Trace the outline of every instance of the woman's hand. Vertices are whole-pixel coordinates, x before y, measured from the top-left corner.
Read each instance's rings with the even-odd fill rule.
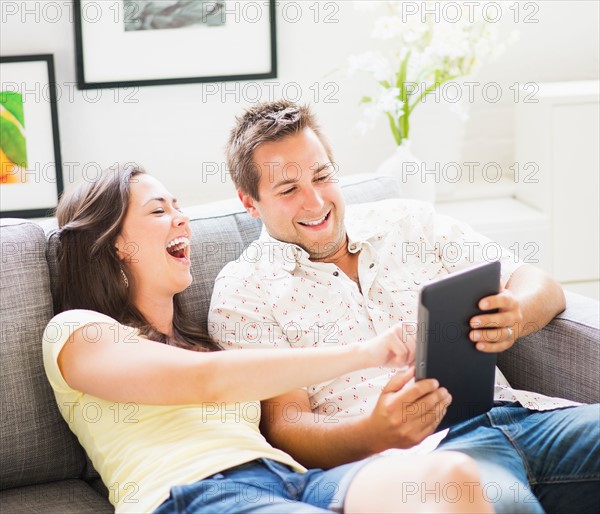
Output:
[[[406,368],[414,363],[415,359],[416,345],[416,340],[414,328],[414,324],[408,323],[399,323],[366,343],[364,345],[371,366],[382,366],[394,368]]]

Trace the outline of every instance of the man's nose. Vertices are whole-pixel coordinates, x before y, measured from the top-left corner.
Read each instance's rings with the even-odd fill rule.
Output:
[[[317,211],[321,210],[324,205],[324,202],[318,190],[311,186],[305,190],[304,197],[304,209],[308,211]]]

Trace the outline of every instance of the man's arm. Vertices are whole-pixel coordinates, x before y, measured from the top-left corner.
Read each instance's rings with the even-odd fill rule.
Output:
[[[498,313],[478,315],[472,318],[470,324],[473,329],[470,334],[471,339],[476,342],[479,350],[486,352],[499,352],[510,348],[518,338],[539,330],[549,323],[554,317],[565,309],[566,303],[564,293],[557,281],[541,270],[526,264],[516,269],[511,276],[506,286],[499,294],[484,298],[479,302],[479,307],[484,310],[499,309]]]
[[[427,379],[405,386],[414,377],[414,370],[404,373],[400,372],[391,379],[384,389],[372,413],[364,416],[340,417],[336,413],[326,414],[312,413],[307,395],[304,390],[293,391],[262,402],[261,430],[271,444],[283,450],[307,467],[329,468],[362,459],[390,448],[409,448],[422,441],[435,430],[451,401],[451,397],[445,388],[441,388],[435,379]]]

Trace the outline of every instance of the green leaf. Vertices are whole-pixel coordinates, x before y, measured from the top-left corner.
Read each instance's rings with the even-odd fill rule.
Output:
[[[14,120],[10,120],[4,117],[0,117],[0,139],[2,151],[11,161],[19,166],[26,168],[27,165],[26,140],[19,127],[14,122]]]
[[[359,102],[360,104],[369,103],[373,101],[371,97],[367,96],[363,96]]]
[[[18,120],[22,127],[25,127],[24,120],[23,100],[21,93],[11,92],[0,92],[0,105],[2,105]]]

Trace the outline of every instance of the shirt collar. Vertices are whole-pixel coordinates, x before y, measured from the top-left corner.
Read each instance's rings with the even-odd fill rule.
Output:
[[[296,268],[298,264],[304,260],[309,260],[309,254],[296,244],[284,242],[276,239],[269,234],[265,226],[263,225],[259,239],[260,243],[265,247],[267,253],[273,260],[273,264],[280,267],[289,272],[291,272]]]
[[[294,271],[299,264],[307,264],[311,263],[309,254],[301,247],[293,243],[289,243],[281,241],[271,236],[263,224],[259,240],[266,248],[269,254],[273,259],[273,264],[278,266],[289,272]],[[383,234],[383,230],[373,230],[369,237],[358,237],[357,232],[346,226],[346,232],[348,240],[348,249],[350,253],[356,253],[362,250],[364,246],[370,246],[369,240]]]

